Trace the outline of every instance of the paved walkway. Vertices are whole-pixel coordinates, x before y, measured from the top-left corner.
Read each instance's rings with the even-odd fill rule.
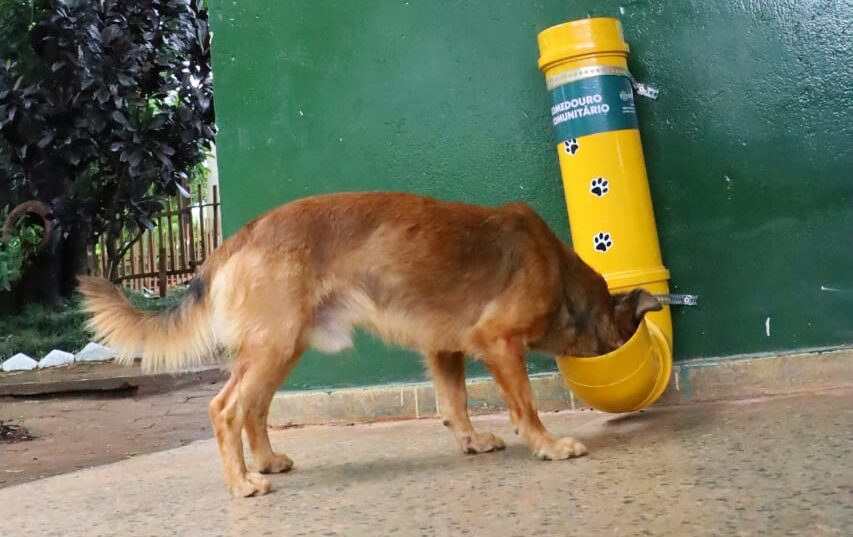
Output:
[[[544,462],[533,460],[502,416],[476,419],[478,427],[503,435],[509,445],[505,452],[475,456],[457,454],[447,431],[435,420],[348,427],[316,427],[272,432],[273,444],[296,460],[292,473],[271,477],[275,492],[259,498],[231,500],[223,486],[215,444],[208,440],[95,468],[0,489],[0,535],[124,536],[385,535],[589,536],[612,535],[773,535],[853,535],[853,392],[847,390],[753,401],[658,408],[623,418],[591,412],[550,414],[543,419],[555,434],[573,433],[591,449],[591,456],[570,461]]]

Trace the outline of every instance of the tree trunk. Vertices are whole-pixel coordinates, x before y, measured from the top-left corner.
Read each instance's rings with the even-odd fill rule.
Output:
[[[108,272],[107,276],[111,281],[115,282],[118,277],[118,268],[120,259],[117,255],[116,242],[111,234],[107,234],[104,241],[106,249]]]
[[[62,271],[59,252],[62,248],[62,240],[58,232],[54,231],[47,245],[38,252],[27,264],[19,281],[13,285],[12,292],[16,310],[21,311],[29,304],[38,304],[53,309],[59,309],[63,303],[59,288],[60,275]]]
[[[78,275],[85,268],[86,250],[86,235],[83,230],[58,228],[52,219],[50,207],[45,203],[33,200],[19,205],[11,211],[3,225],[3,234],[7,237],[13,232],[16,221],[26,214],[35,214],[43,218],[45,231],[39,250],[25,265],[21,279],[13,285],[12,294],[15,309],[19,311],[31,304],[38,304],[54,309],[60,308],[64,299],[70,298],[76,288]]]

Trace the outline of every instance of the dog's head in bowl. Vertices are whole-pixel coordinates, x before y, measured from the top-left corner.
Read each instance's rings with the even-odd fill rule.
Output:
[[[648,312],[661,310],[663,306],[653,295],[643,289],[638,288],[626,293],[610,294],[603,279],[587,282],[588,286],[599,287],[598,292],[591,293],[587,292],[580,296],[567,296],[561,305],[552,313],[549,322],[550,327],[542,338],[530,346],[535,349],[559,356],[588,357],[599,356],[612,352],[625,344],[633,335]]]

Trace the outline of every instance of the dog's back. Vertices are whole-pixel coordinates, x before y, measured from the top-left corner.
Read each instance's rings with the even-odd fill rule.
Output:
[[[448,202],[409,194],[391,193],[354,193],[317,196],[284,205],[251,222],[225,245],[228,258],[211,260],[218,274],[242,274],[226,284],[222,276],[212,275],[211,288],[220,292],[228,304],[251,302],[250,293],[281,300],[279,307],[292,308],[298,294],[299,306],[311,312],[310,344],[328,352],[348,347],[351,325],[361,325],[398,344],[428,350],[465,347],[466,330],[475,324],[489,303],[499,296],[520,272],[538,287],[535,294],[555,298],[560,281],[561,245],[536,213],[521,203],[495,208]],[[234,312],[226,312],[219,326],[234,325]],[[279,291],[295,286],[299,288],[285,297]]]

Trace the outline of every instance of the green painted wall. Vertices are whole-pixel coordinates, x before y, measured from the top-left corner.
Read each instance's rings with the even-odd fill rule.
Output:
[[[212,6],[216,102],[220,131],[218,146],[225,230],[229,234],[258,213],[298,196],[342,190],[393,189],[490,204],[522,199],[532,204],[566,240],[568,232],[543,79],[537,68],[536,33],[547,26],[588,15],[621,17],[632,50],[629,60],[634,75],[661,89],[659,101],[639,100],[639,116],[664,256],[675,291],[700,294],[702,307],[675,311],[677,359],[853,344],[853,29],[853,15],[844,2],[783,0],[761,2],[542,0],[535,1],[323,0],[282,2],[214,0]],[[329,357],[309,353],[288,381],[291,387],[329,387],[423,379],[423,370],[415,355],[379,345],[364,336],[352,353]],[[553,368],[551,361],[536,358],[530,369]]]

